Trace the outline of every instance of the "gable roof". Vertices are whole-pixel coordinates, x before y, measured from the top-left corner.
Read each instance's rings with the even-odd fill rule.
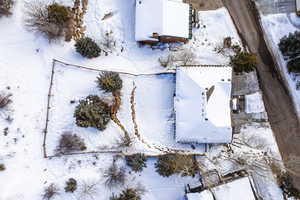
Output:
[[[229,67],[179,67],[176,72],[176,96],[174,99],[174,105],[176,113],[176,141],[179,142],[215,143],[230,143],[232,139],[231,114],[230,108],[231,90],[231,83],[232,69]]]
[[[135,37],[136,41],[141,41],[150,40],[157,41],[157,39],[153,38],[152,39],[153,33],[158,33],[159,35],[168,36],[187,38],[189,37],[189,5],[177,0],[136,0],[136,10],[135,33]]]
[[[191,193],[187,194],[187,199],[190,200],[214,200],[212,199],[219,200],[241,200],[239,199],[246,200],[256,200],[250,181],[251,180],[247,177],[243,177],[243,178],[238,179],[228,183],[212,188],[209,190],[205,190],[199,193]]]

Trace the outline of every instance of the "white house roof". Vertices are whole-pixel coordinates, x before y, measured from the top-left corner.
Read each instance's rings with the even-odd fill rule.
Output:
[[[205,190],[205,191],[198,193],[189,193],[185,196],[187,196],[187,200],[215,200],[212,194],[209,190]]]
[[[231,89],[231,85],[232,69],[229,67],[182,67],[177,68],[176,79],[176,96],[174,99],[174,105],[176,113],[176,141],[179,142],[216,143],[230,143],[232,138],[231,115],[230,109]]]
[[[183,1],[177,0],[136,0],[136,6],[135,37],[136,41],[152,40],[156,41],[157,39],[152,38],[153,33],[158,33],[159,35],[168,36],[187,38],[189,37],[189,5],[182,2]]]
[[[213,200],[211,199],[218,200],[255,200],[254,192],[253,192],[250,181],[248,177],[244,177],[228,183],[226,184],[220,185],[209,190],[206,190],[200,193],[187,194],[187,199],[190,200]],[[214,196],[216,198],[211,198]]]

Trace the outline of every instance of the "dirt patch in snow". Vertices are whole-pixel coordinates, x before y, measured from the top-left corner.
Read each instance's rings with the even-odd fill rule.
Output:
[[[208,0],[210,1],[204,0],[184,0],[184,2],[191,4],[192,4],[193,8],[200,11],[209,10],[213,10],[223,7],[223,5],[222,0]]]

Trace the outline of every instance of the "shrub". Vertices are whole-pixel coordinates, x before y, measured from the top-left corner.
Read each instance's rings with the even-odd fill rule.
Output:
[[[287,67],[289,72],[295,72],[299,73],[300,71],[300,66],[299,68],[300,61],[299,57],[300,53],[300,31],[295,31],[295,32],[281,38],[279,43],[278,45],[281,52],[284,57],[285,60],[288,60]]]
[[[299,56],[300,52],[299,53],[300,45],[300,31],[295,31],[294,33],[290,33],[290,34],[281,38],[279,44],[278,43],[279,48],[283,55],[286,60],[295,58]]]
[[[0,0],[0,17],[4,16],[8,16],[12,14],[11,12],[12,6],[13,8],[14,1],[12,0]]]
[[[193,176],[198,172],[198,168],[194,161],[193,157],[188,155],[170,154],[166,155],[163,155],[159,157],[157,163],[156,161],[155,166],[156,170],[161,176],[168,177],[174,174],[180,174],[183,176]]]
[[[9,94],[0,94],[0,109],[2,109],[8,106],[8,104],[9,104],[13,101],[9,98],[13,95]]]
[[[65,189],[65,192],[70,192],[72,193],[77,190],[77,181],[73,178],[69,178],[69,179],[66,183],[66,185],[64,189]]]
[[[99,98],[98,96],[93,95],[89,95],[85,100],[81,100],[79,104],[76,108],[75,111],[74,116],[76,119],[76,124],[81,127],[92,127],[96,128],[101,131],[105,129],[107,124],[110,120],[110,106]]]
[[[114,72],[101,72],[97,78],[98,87],[106,92],[115,92],[121,90],[123,85],[123,82],[118,73]]]
[[[120,137],[120,139],[116,140],[116,143],[117,147],[122,148],[131,147],[133,143],[132,140],[132,139],[129,135],[125,134],[125,135]]]
[[[292,60],[288,61],[287,66],[289,72],[292,73],[299,73],[300,71],[300,58],[296,58],[294,59],[290,59]]]
[[[138,190],[136,189],[130,188],[126,188],[128,189],[123,190],[119,196],[114,196],[109,199],[111,200],[141,200],[141,195],[140,195]]]
[[[6,168],[4,164],[0,164],[0,171],[4,171]]]
[[[125,169],[123,167],[119,168],[114,161],[113,163],[104,173],[104,178],[106,178],[105,184],[110,188],[114,187],[123,186],[126,180],[126,178]]]
[[[60,5],[56,3],[52,3],[54,4],[48,6],[47,9],[48,16],[49,22],[58,25],[56,26],[61,26],[63,28],[67,26],[67,23],[70,18],[69,9],[67,7]]]
[[[146,162],[147,159],[146,158],[144,154],[138,153],[140,154],[129,155],[131,156],[126,156],[126,163],[132,170],[136,172],[141,172],[145,166],[146,167],[147,167]]]
[[[234,71],[239,73],[244,72],[248,73],[255,70],[256,65],[257,63],[257,59],[256,55],[250,53],[244,52],[240,52],[235,55],[236,56],[231,56],[231,60],[230,63],[233,67]]]
[[[45,188],[43,196],[43,199],[48,200],[52,199],[53,197],[59,194],[59,190],[57,186],[53,184],[50,184],[49,186]]]
[[[284,194],[285,194],[289,197],[294,197],[298,199],[300,198],[300,191],[293,185],[292,178],[288,173],[283,173],[279,178],[279,185],[281,189],[282,189]]]
[[[90,58],[94,58],[100,56],[101,50],[99,46],[90,38],[89,37],[85,37],[76,41],[75,47],[77,52],[81,54],[84,57]]]
[[[63,134],[60,139],[59,144],[57,148],[57,152],[62,153],[62,154],[71,152],[76,151],[81,151],[86,150],[86,148],[84,140],[80,137],[75,134],[72,134],[68,132],[67,132]]]
[[[25,26],[26,26],[31,30],[46,35],[49,40],[50,41],[54,40],[59,39],[64,35],[68,27],[69,19],[70,19],[69,14],[69,9],[56,3],[54,3],[50,5],[46,5],[40,2],[35,1],[37,2],[27,3],[26,5],[26,9]]]

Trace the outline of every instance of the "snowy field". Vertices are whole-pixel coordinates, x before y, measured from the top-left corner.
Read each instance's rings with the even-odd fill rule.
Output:
[[[272,52],[277,60],[278,65],[283,76],[293,97],[296,108],[298,113],[298,117],[300,117],[300,91],[296,89],[296,85],[300,80],[300,78],[292,74],[289,74],[286,66],[287,64],[282,55],[278,47],[279,42],[282,37],[298,30],[293,24],[300,24],[300,19],[294,14],[290,15],[291,22],[286,14],[276,14],[272,15],[268,15],[264,16],[262,14],[262,19],[261,19],[264,30],[266,34],[266,37],[271,47]]]
[[[44,188],[51,183],[56,183],[62,190],[67,179],[74,176],[80,184],[87,182],[97,182],[97,192],[95,199],[106,200],[114,192],[104,187],[102,173],[112,163],[112,154],[104,154],[89,156],[74,156],[50,159],[44,159],[42,151],[42,137],[45,123],[48,89],[50,81],[52,61],[53,58],[76,64],[87,66],[93,66],[98,69],[115,70],[136,73],[151,73],[165,71],[158,62],[158,58],[169,53],[169,49],[161,50],[153,50],[147,46],[139,47],[134,40],[134,0],[90,0],[85,22],[87,29],[86,35],[91,37],[100,42],[103,32],[112,31],[116,39],[117,45],[115,50],[109,55],[90,60],[82,58],[74,49],[74,42],[67,43],[63,42],[50,43],[42,36],[26,31],[23,25],[24,1],[20,0],[15,5],[13,17],[0,18],[0,89],[13,93],[10,110],[1,113],[0,124],[0,162],[5,164],[6,170],[0,173],[0,200],[31,200],[40,199]],[[122,76],[126,86],[122,92],[123,105],[119,114],[120,119],[132,130],[132,124],[129,120],[128,105],[133,79],[137,85],[136,102],[137,118],[140,130],[144,137],[152,143],[177,148],[184,148],[174,143],[172,132],[172,123],[168,120],[172,115],[173,76],[168,76],[131,78],[126,76]],[[51,153],[54,149],[60,133],[65,130],[79,131],[83,134],[88,134],[88,146],[89,150],[109,145],[118,137],[119,129],[114,124],[110,124],[107,131],[99,134],[90,129],[82,129],[74,126],[73,111],[75,105],[70,104],[70,100],[78,100],[90,93],[102,95],[96,88],[94,80],[98,74],[80,70],[69,69],[58,71],[55,78],[54,95],[51,113],[49,137],[47,141]],[[231,36],[237,42],[237,34],[226,9],[222,8],[216,11],[200,12],[201,25],[200,29],[194,30],[194,38],[183,47],[195,50],[198,64],[228,64],[228,59],[214,53],[215,46],[222,42],[224,37]],[[148,190],[142,200],[183,200],[184,184],[193,180],[175,176],[168,178],[162,178],[154,170],[154,160],[148,160],[148,166],[142,174],[130,174],[128,184],[132,185],[140,183]],[[67,194],[62,191],[54,200],[65,199],[82,199],[79,193]],[[115,15],[107,20],[101,21],[104,15],[112,11]],[[4,120],[8,114],[14,121]],[[1,132],[7,128],[8,132],[6,136]],[[71,5],[71,1],[62,1],[67,5]],[[99,139],[99,143],[92,142]]]

